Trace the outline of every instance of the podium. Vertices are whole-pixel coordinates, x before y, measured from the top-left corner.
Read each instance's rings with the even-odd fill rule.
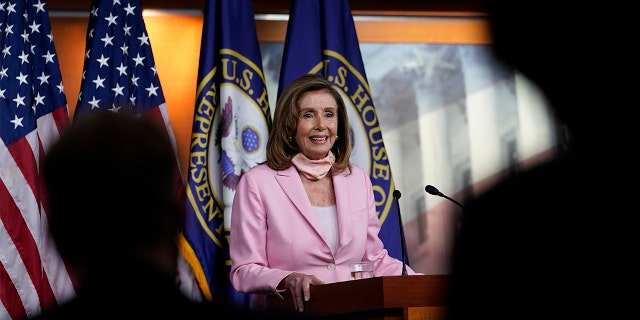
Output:
[[[307,318],[330,319],[369,319],[392,320],[443,320],[445,316],[447,294],[450,279],[450,275],[412,275],[410,276],[386,276],[332,283],[311,287],[311,300],[305,303],[304,311],[301,316]],[[297,313],[294,309],[290,294],[285,291],[282,299],[274,294],[267,297],[267,308],[271,310]]]

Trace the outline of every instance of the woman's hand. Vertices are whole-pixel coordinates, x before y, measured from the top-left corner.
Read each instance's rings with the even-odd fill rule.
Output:
[[[303,301],[309,301],[310,297],[310,285],[320,285],[325,283],[313,275],[309,275],[293,272],[283,279],[278,287],[280,288],[289,290],[293,300],[294,304],[294,309],[299,312],[303,312],[304,310]]]

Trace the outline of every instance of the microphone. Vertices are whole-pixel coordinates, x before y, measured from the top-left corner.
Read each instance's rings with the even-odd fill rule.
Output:
[[[406,267],[408,259],[407,257],[406,244],[403,226],[400,209],[399,199],[401,196],[401,194],[399,190],[394,190],[393,192],[393,196],[396,202],[398,215],[399,226],[401,242],[402,258],[402,275],[408,275]]]
[[[455,200],[447,196],[442,193],[435,187],[431,185],[427,185],[425,188],[425,191],[430,194],[437,196],[439,196],[447,199],[458,205],[460,208],[464,209],[463,205],[458,202]]]

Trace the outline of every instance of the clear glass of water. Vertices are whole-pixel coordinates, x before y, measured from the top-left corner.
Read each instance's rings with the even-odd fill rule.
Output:
[[[350,263],[350,268],[351,280],[370,278],[374,277],[373,269],[374,265],[373,266],[373,261],[363,261],[361,262],[356,262]]]

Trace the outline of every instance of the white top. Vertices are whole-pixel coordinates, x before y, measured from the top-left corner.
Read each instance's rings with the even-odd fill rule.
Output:
[[[339,237],[337,215],[337,210],[335,205],[330,206],[325,206],[323,207],[313,206],[314,211],[316,214],[324,232],[325,238],[333,254],[335,255],[337,248],[339,244]]]

